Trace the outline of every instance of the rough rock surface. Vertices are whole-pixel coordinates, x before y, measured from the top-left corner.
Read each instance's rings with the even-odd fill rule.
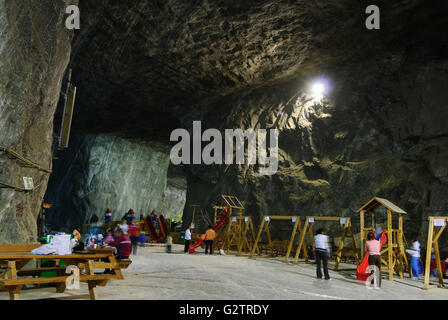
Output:
[[[247,212],[254,216],[257,225],[262,215],[286,214],[291,215],[334,215],[353,216],[356,228],[358,220],[355,211],[372,197],[377,196],[389,199],[409,213],[405,224],[408,237],[419,235],[423,242],[427,229],[426,216],[442,214],[448,209],[445,195],[447,191],[445,164],[448,159],[448,136],[443,119],[447,118],[447,80],[448,60],[439,60],[423,65],[411,62],[416,57],[408,56],[406,63],[401,55],[397,55],[385,61],[379,61],[368,66],[353,64],[349,66],[328,70],[327,74],[334,85],[332,93],[321,102],[313,103],[301,89],[307,85],[294,83],[249,91],[243,95],[235,94],[218,101],[206,101],[200,106],[211,110],[204,115],[209,127],[226,128],[267,128],[276,127],[280,128],[279,145],[279,170],[275,176],[260,176],[256,167],[236,166],[211,168],[206,166],[191,169],[187,200],[211,209],[210,203],[221,194],[236,194],[245,202]],[[225,122],[215,114],[218,109],[224,105],[232,111]],[[208,195],[204,195],[204,190],[209,190]]]
[[[422,241],[426,230],[425,216],[446,211],[448,136],[445,123],[447,116],[447,40],[439,31],[446,29],[446,1],[428,4],[425,0],[376,1],[381,11],[381,30],[368,31],[364,26],[367,1],[271,1],[218,1],[198,0],[193,3],[177,0],[80,1],[81,29],[75,36],[70,64],[78,91],[73,131],[81,135],[115,136],[127,146],[130,139],[143,148],[143,141],[157,141],[169,145],[169,132],[178,127],[190,128],[193,120],[202,120],[203,128],[279,128],[280,165],[276,176],[260,176],[256,167],[235,166],[184,166],[188,184],[186,206],[199,203],[211,213],[211,205],[221,193],[237,195],[244,201],[248,214],[254,216],[256,226],[262,214],[339,215],[354,216],[354,211],[374,195],[388,198],[409,212],[406,224],[408,237],[417,232]],[[72,189],[75,196],[59,203],[60,221],[69,216],[81,220],[105,208],[97,208],[107,197],[93,197],[94,202],[83,202],[80,216],[76,217],[77,210],[67,209],[89,190],[89,183],[79,183]],[[309,84],[318,76],[326,76],[331,82],[331,90],[323,101],[313,102],[309,92]],[[93,161],[70,173],[56,172],[54,184],[61,184],[57,177],[72,181],[87,179],[98,165]],[[74,145],[64,159],[91,159],[90,149]],[[136,199],[132,191],[115,189],[114,194]],[[95,185],[107,185],[107,174],[102,170]],[[142,197],[135,207],[146,208],[146,199]],[[116,155],[117,162],[127,161],[127,155]],[[169,199],[174,193],[168,189],[164,198]],[[152,160],[152,151],[141,155]],[[54,198],[51,187],[46,195]]]
[[[426,230],[425,216],[445,211],[447,141],[446,120],[447,48],[445,39],[437,32],[447,26],[441,14],[444,4],[430,7],[419,1],[377,2],[382,11],[380,31],[367,31],[364,25],[366,3],[318,1],[311,4],[307,1],[199,1],[194,5],[176,1],[130,1],[126,5],[104,0],[95,2],[80,2],[84,25],[74,42],[73,68],[75,80],[80,88],[74,129],[92,133],[105,132],[121,136],[168,142],[171,130],[178,127],[190,128],[193,120],[202,120],[203,128],[279,128],[280,165],[277,175],[260,177],[256,167],[235,166],[185,166],[188,181],[186,219],[192,214],[188,204],[200,204],[211,214],[211,206],[221,193],[237,195],[244,201],[248,214],[254,216],[256,225],[263,214],[336,215],[353,216],[357,226],[355,210],[374,195],[388,198],[409,212],[406,224],[408,237],[417,232],[422,238]],[[318,76],[326,76],[331,82],[331,90],[323,101],[314,103],[309,93],[309,84]]]
[[[70,58],[72,32],[65,28],[65,8],[69,2],[77,4],[77,1],[60,0],[52,1],[33,0],[27,1],[14,1],[0,0],[0,147],[10,148],[43,167],[52,169],[51,149],[53,128],[53,117],[58,99],[63,75]],[[24,193],[8,188],[0,188],[0,243],[23,243],[36,241],[36,221],[41,205],[49,176],[46,172],[27,167],[17,160],[9,159],[5,153],[0,152],[0,182],[24,188],[22,176],[33,177],[35,189],[32,193]]]
[[[112,136],[102,135],[76,135],[71,140],[71,147],[65,151],[55,166],[55,173],[48,186],[46,201],[55,205],[47,213],[47,222],[51,224],[53,228],[58,230],[63,229],[69,230],[75,227],[79,228],[84,223],[88,222],[95,215],[103,222],[105,209],[111,208],[113,220],[121,220],[129,208],[133,208],[138,218],[141,214],[146,216],[155,208],[167,217],[176,216],[183,208],[185,201],[185,194],[186,182],[182,183],[182,179],[175,176],[167,182],[169,163],[168,147],[155,142],[132,141]]]

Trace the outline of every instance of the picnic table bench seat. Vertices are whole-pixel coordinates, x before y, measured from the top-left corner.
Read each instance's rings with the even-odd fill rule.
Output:
[[[24,285],[30,285],[52,283],[56,284],[56,292],[63,293],[66,288],[67,279],[73,275],[66,273],[66,267],[54,266],[56,267],[49,267],[23,268],[32,260],[48,259],[51,260],[62,260],[68,266],[76,266],[79,271],[79,281],[88,283],[90,299],[95,300],[97,297],[96,286],[105,286],[110,279],[124,279],[120,269],[126,269],[131,263],[131,259],[125,259],[117,261],[113,253],[113,249],[107,249],[91,250],[81,253],[76,253],[69,255],[32,255],[30,251],[40,246],[37,244],[27,245],[0,245],[0,279],[0,288],[9,292],[11,301],[19,299],[19,293]],[[41,273],[45,271],[56,271],[56,276],[52,277],[42,277]],[[106,274],[93,272],[96,269],[114,269],[113,273]]]

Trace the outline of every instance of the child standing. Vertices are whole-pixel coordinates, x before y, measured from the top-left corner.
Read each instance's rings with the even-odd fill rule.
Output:
[[[172,237],[169,233],[166,239],[166,247],[167,253],[171,253],[172,247]]]
[[[418,240],[414,239],[412,242],[412,248],[410,249],[406,249],[406,252],[411,255],[411,259],[412,279],[414,280],[418,280],[420,276],[420,268],[419,264],[420,254],[420,244]]]
[[[137,250],[138,242],[140,234],[140,228],[138,224],[136,222],[134,218],[128,228],[128,232],[132,245],[132,254],[136,255],[137,254]]]

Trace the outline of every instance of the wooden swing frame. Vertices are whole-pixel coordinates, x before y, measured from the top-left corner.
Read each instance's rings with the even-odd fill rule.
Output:
[[[293,245],[294,240],[297,234],[301,233],[301,225],[300,216],[263,216],[263,218],[256,237],[255,239],[255,243],[250,253],[250,257],[253,258],[256,250],[261,257],[261,254],[258,245],[260,241],[262,232],[265,232],[267,236],[268,242],[268,246],[270,249],[272,256],[273,252],[272,240],[269,228],[272,220],[281,220],[285,221],[289,220],[295,223],[292,230],[285,258],[285,262],[289,263],[288,259],[290,255]],[[306,255],[306,250],[304,250],[304,254]],[[293,221],[295,218],[295,222]]]
[[[440,255],[438,241],[445,228],[448,221],[448,217],[442,216],[429,216],[428,236],[427,241],[427,247],[426,256],[424,281],[424,285],[423,289],[427,290],[435,288],[440,288],[444,287],[442,270],[441,267]],[[431,250],[434,246],[434,251],[436,258],[437,269],[438,275],[438,285],[429,285],[430,275],[430,270]],[[434,222],[436,220],[443,220],[444,222],[443,226],[441,226],[440,230],[436,233]]]
[[[241,256],[243,252],[251,252],[255,242],[255,232],[251,216],[237,216],[235,217],[230,217],[226,230],[223,237],[223,242],[222,249],[226,251],[226,254],[229,254],[231,248],[236,246],[237,250],[237,256]]]
[[[377,214],[374,210],[382,206],[387,209],[387,235],[388,239],[386,247],[384,247],[380,253],[382,255],[387,252],[387,259],[381,258],[381,262],[386,266],[389,271],[389,280],[392,281],[395,266],[400,277],[402,280],[404,268],[405,266],[412,278],[411,270],[405,253],[404,246],[406,242],[403,231],[403,215],[408,215],[405,211],[386,199],[374,197],[357,211],[360,215],[361,250],[361,256],[364,256],[364,250],[368,232],[376,230]],[[372,223],[370,228],[365,226],[365,214],[368,213],[372,218]],[[398,216],[398,228],[394,229],[392,221],[394,214]],[[398,249],[399,255],[395,254],[394,249]]]
[[[314,237],[312,229],[315,222],[318,221],[330,221],[339,222],[340,225],[344,225],[342,232],[342,236],[339,245],[338,250],[336,253],[336,259],[335,270],[338,271],[341,258],[344,247],[345,238],[350,236],[352,243],[352,248],[356,263],[359,265],[360,261],[357,250],[351,223],[351,217],[341,217],[319,216],[307,216],[303,229],[301,230],[301,234],[298,247],[295,254],[294,259],[294,263],[299,264],[299,255],[301,248],[304,252],[305,259],[304,263],[308,263],[308,255],[306,251],[305,242],[305,235],[308,234],[314,252]]]

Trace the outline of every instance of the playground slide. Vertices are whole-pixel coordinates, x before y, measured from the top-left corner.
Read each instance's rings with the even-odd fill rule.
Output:
[[[162,235],[162,239],[165,239],[169,233],[169,231],[167,227],[166,222],[163,216],[164,215],[160,215],[158,220],[157,220],[160,227],[161,233]]]
[[[220,227],[228,222],[228,216],[226,215],[224,216],[222,216],[218,222],[212,229],[215,231],[217,231]],[[205,234],[203,235],[202,235],[199,241],[189,247],[189,253],[192,254],[194,253],[196,248],[200,246],[203,242],[205,238]]]
[[[371,274],[366,271],[369,267],[369,261],[368,263],[369,254],[367,251],[361,263],[357,268],[357,280],[363,281],[363,282],[367,281],[370,275]],[[387,240],[387,233],[383,232],[381,236],[381,246],[380,251],[384,244]]]
[[[152,220],[152,218],[148,215],[144,220],[147,228],[151,237],[153,241],[158,241],[160,240],[160,236],[157,233],[154,227]]]

